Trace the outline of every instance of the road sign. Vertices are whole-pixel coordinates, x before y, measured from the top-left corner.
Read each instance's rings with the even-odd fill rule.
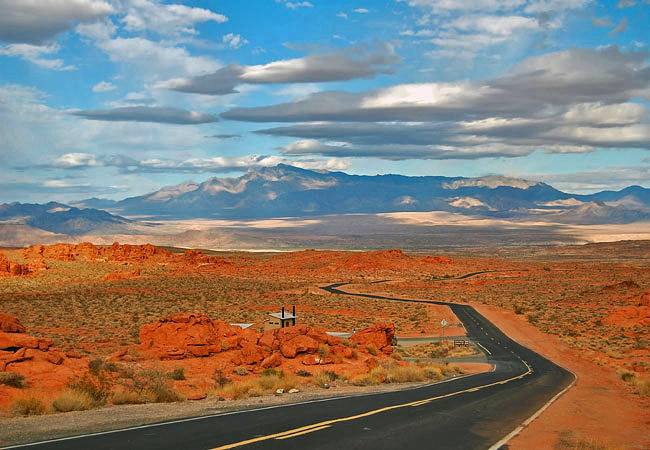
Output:
[[[441,322],[441,324],[444,328],[447,324],[447,322],[444,318]]]

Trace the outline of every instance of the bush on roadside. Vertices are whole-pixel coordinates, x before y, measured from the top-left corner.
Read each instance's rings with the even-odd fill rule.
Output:
[[[0,385],[5,385],[18,388],[25,388],[25,378],[23,375],[13,372],[0,372]]]
[[[186,379],[184,372],[184,368],[182,367],[177,367],[171,372],[167,374],[167,378],[171,379],[172,380],[177,380],[177,381]]]
[[[25,398],[20,398],[12,402],[9,407],[9,411],[12,416],[27,416],[40,415],[45,413],[45,406],[43,402],[39,399],[32,397],[27,397]]]
[[[90,395],[86,392],[73,389],[66,389],[52,402],[52,407],[54,411],[60,412],[81,411],[89,409],[96,405]]]

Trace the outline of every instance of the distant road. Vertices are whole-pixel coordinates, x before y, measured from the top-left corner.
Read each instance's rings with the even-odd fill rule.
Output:
[[[387,297],[369,294],[348,293],[340,289],[346,282],[323,287],[327,291],[334,294],[381,299],[389,301],[426,303],[449,306],[464,326],[470,338],[484,349],[489,361],[495,366],[494,371],[449,380],[412,389],[359,396],[353,396],[209,416],[185,421],[177,421],[70,439],[42,443],[29,447],[40,449],[157,449],[325,449],[329,450],[368,449],[488,449],[532,415],[573,381],[573,375],[540,355],[512,340],[470,306],[450,303]]]

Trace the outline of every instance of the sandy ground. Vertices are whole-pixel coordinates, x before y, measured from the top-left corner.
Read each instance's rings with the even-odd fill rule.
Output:
[[[387,384],[375,386],[360,387],[339,383],[326,390],[310,386],[304,386],[299,393],[267,396],[236,400],[226,400],[220,401],[215,397],[209,397],[203,400],[163,404],[109,406],[94,410],[46,415],[22,418],[0,418],[0,446],[13,445],[89,433],[113,430],[159,422],[213,415],[226,412],[330,398],[359,395],[407,389],[423,385],[424,383]],[[452,363],[468,374],[485,372],[492,369],[492,365],[484,363]]]
[[[476,309],[510,337],[575,373],[579,377],[576,385],[561,397],[509,443],[510,449],[527,449],[556,448],[564,443],[574,443],[583,441],[595,446],[579,448],[601,448],[596,446],[632,449],[650,449],[650,400],[634,393],[632,389],[623,383],[611,369],[599,366],[583,358],[578,352],[561,343],[557,337],[545,334],[512,312],[480,304],[472,304]]]

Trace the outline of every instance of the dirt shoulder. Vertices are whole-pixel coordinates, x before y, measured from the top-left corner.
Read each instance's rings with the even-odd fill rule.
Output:
[[[332,399],[340,397],[371,394],[415,388],[430,383],[407,383],[360,387],[339,383],[326,390],[306,385],[299,393],[257,397],[237,400],[219,400],[215,397],[209,397],[203,400],[178,402],[179,403],[109,406],[93,410],[20,418],[0,418],[0,446],[7,446],[84,434],[109,431],[155,423],[203,417],[227,412],[275,406],[308,401]],[[479,373],[491,370],[491,364],[471,363],[456,363],[467,374]]]
[[[472,304],[477,310],[510,337],[576,374],[578,378],[576,385],[554,403],[508,444],[510,449],[553,448],[576,448],[577,444],[609,447],[633,449],[650,448],[650,400],[639,395],[621,381],[611,369],[600,366],[582,357],[579,352],[562,343],[556,336],[545,334],[527,322],[523,317],[512,312],[480,304]]]

